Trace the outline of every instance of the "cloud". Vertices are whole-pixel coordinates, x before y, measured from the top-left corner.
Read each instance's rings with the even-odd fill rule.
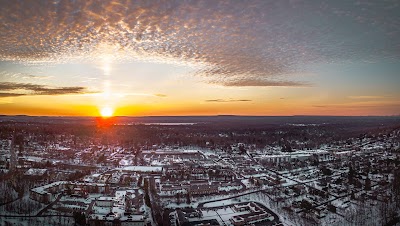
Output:
[[[253,100],[245,99],[208,99],[210,100],[205,100],[205,102],[249,102]]]
[[[0,92],[0,98],[7,97],[16,97],[25,95],[26,94],[16,93],[12,93]]]
[[[159,97],[167,97],[167,95],[163,94],[154,94],[154,96]]]
[[[325,105],[314,105],[311,107],[322,108],[326,108],[329,106]]]
[[[226,86],[242,87],[249,86],[280,86],[301,87],[310,87],[311,85],[312,84],[306,82],[292,81],[280,81],[264,79],[254,78],[235,78],[237,79],[221,80],[213,80],[209,81],[209,83],[214,84],[220,84]]]
[[[85,87],[51,87],[43,85],[42,85],[27,83],[2,82],[0,82],[0,83],[0,90],[3,91],[14,91],[12,92],[2,92],[0,93],[0,97],[12,97],[28,95],[56,95],[77,94],[81,94],[90,93],[92,92],[87,91]],[[18,91],[20,92],[15,92]]]
[[[389,96],[350,96],[348,98],[350,99],[363,100],[379,99],[389,98],[387,97]]]
[[[359,60],[370,61],[383,58],[388,59],[398,59],[400,55],[399,47],[400,29],[398,14],[400,6],[396,1],[343,1],[265,1],[261,0],[247,1],[186,1],[176,0],[166,1],[87,0],[83,1],[0,1],[1,24],[0,29],[0,59],[28,63],[37,62],[41,63],[75,61],[95,61],[105,54],[112,55],[114,62],[123,61],[156,61],[193,66],[194,74],[206,77],[218,78],[217,82],[224,79],[239,80],[219,84],[230,86],[305,86],[292,78],[286,78],[286,81],[276,82],[285,74],[307,72],[307,66],[317,63],[327,63]]]
[[[28,75],[24,75],[20,78],[25,79],[40,79],[40,80],[44,79],[48,79],[54,77],[52,76],[42,76],[36,75],[26,74]]]

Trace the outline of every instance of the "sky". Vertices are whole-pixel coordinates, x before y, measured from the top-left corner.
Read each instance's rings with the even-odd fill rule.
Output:
[[[269,1],[196,1],[58,0],[14,1],[0,0],[0,114],[9,115],[90,116],[108,115],[127,116],[196,115],[400,115],[400,2],[395,0],[360,1],[342,0],[313,1],[291,0]]]

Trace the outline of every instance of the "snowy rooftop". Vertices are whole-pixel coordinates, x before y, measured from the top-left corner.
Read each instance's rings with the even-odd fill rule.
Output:
[[[24,173],[24,175],[35,176],[41,176],[45,174],[47,170],[48,169],[38,169],[32,168],[28,170]]]
[[[122,170],[127,171],[144,172],[160,172],[164,169],[162,167],[156,166],[128,166],[123,168],[122,169]]]

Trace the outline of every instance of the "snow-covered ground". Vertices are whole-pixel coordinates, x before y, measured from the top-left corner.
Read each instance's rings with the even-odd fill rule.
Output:
[[[15,201],[6,205],[0,206],[0,213],[7,215],[36,215],[41,209],[45,207],[45,205],[29,198],[29,195],[27,195],[22,197],[22,198]]]

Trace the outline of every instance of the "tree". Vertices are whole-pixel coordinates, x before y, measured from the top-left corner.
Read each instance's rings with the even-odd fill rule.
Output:
[[[189,204],[191,203],[190,197],[190,193],[188,191],[186,194],[186,203]]]
[[[245,154],[246,153],[246,149],[245,149],[244,145],[239,145],[239,150],[240,154]]]
[[[145,200],[145,204],[151,208],[151,204],[148,192],[146,189],[144,198]]]
[[[392,187],[394,200],[395,206],[400,209],[400,169],[397,169],[394,173],[394,178],[392,183]]]
[[[45,164],[45,167],[48,168],[52,166],[51,162],[48,160],[47,160]]]
[[[97,163],[98,164],[104,162],[106,160],[106,156],[105,158],[104,154],[103,154],[98,158]]]
[[[365,190],[369,191],[370,189],[371,191],[371,181],[369,177],[367,177],[365,181]]]
[[[336,206],[332,205],[333,204],[328,204],[327,207],[328,210],[334,213],[336,213]]]
[[[309,212],[312,208],[312,204],[308,201],[304,199],[303,199],[300,205],[300,206],[305,212]]]
[[[71,195],[72,194],[72,190],[70,186],[68,184],[66,187],[66,193],[67,195]]]
[[[331,169],[330,169],[325,166],[324,165],[321,169],[322,173],[327,176],[333,175],[332,174],[332,173]]]
[[[138,179],[137,186],[140,187],[141,187],[143,179],[144,178],[140,175]]]
[[[180,192],[177,192],[176,195],[177,204],[179,205],[180,203]]]
[[[148,207],[152,208],[152,206],[149,195],[149,188],[148,181],[146,180],[144,180],[144,187],[145,193],[144,200],[145,198],[145,203]]]
[[[74,221],[75,219],[75,224],[80,225],[86,225],[86,217],[84,213],[78,212],[74,212],[73,215]]]
[[[19,155],[22,155],[22,153],[24,150],[24,135],[20,134],[18,134],[15,139],[15,144],[19,146]]]
[[[352,191],[350,199],[351,198],[353,200],[357,199],[355,197],[355,193],[353,192]]]
[[[348,183],[350,184],[354,184],[354,181],[355,171],[352,166],[351,164],[349,167],[348,179]]]

